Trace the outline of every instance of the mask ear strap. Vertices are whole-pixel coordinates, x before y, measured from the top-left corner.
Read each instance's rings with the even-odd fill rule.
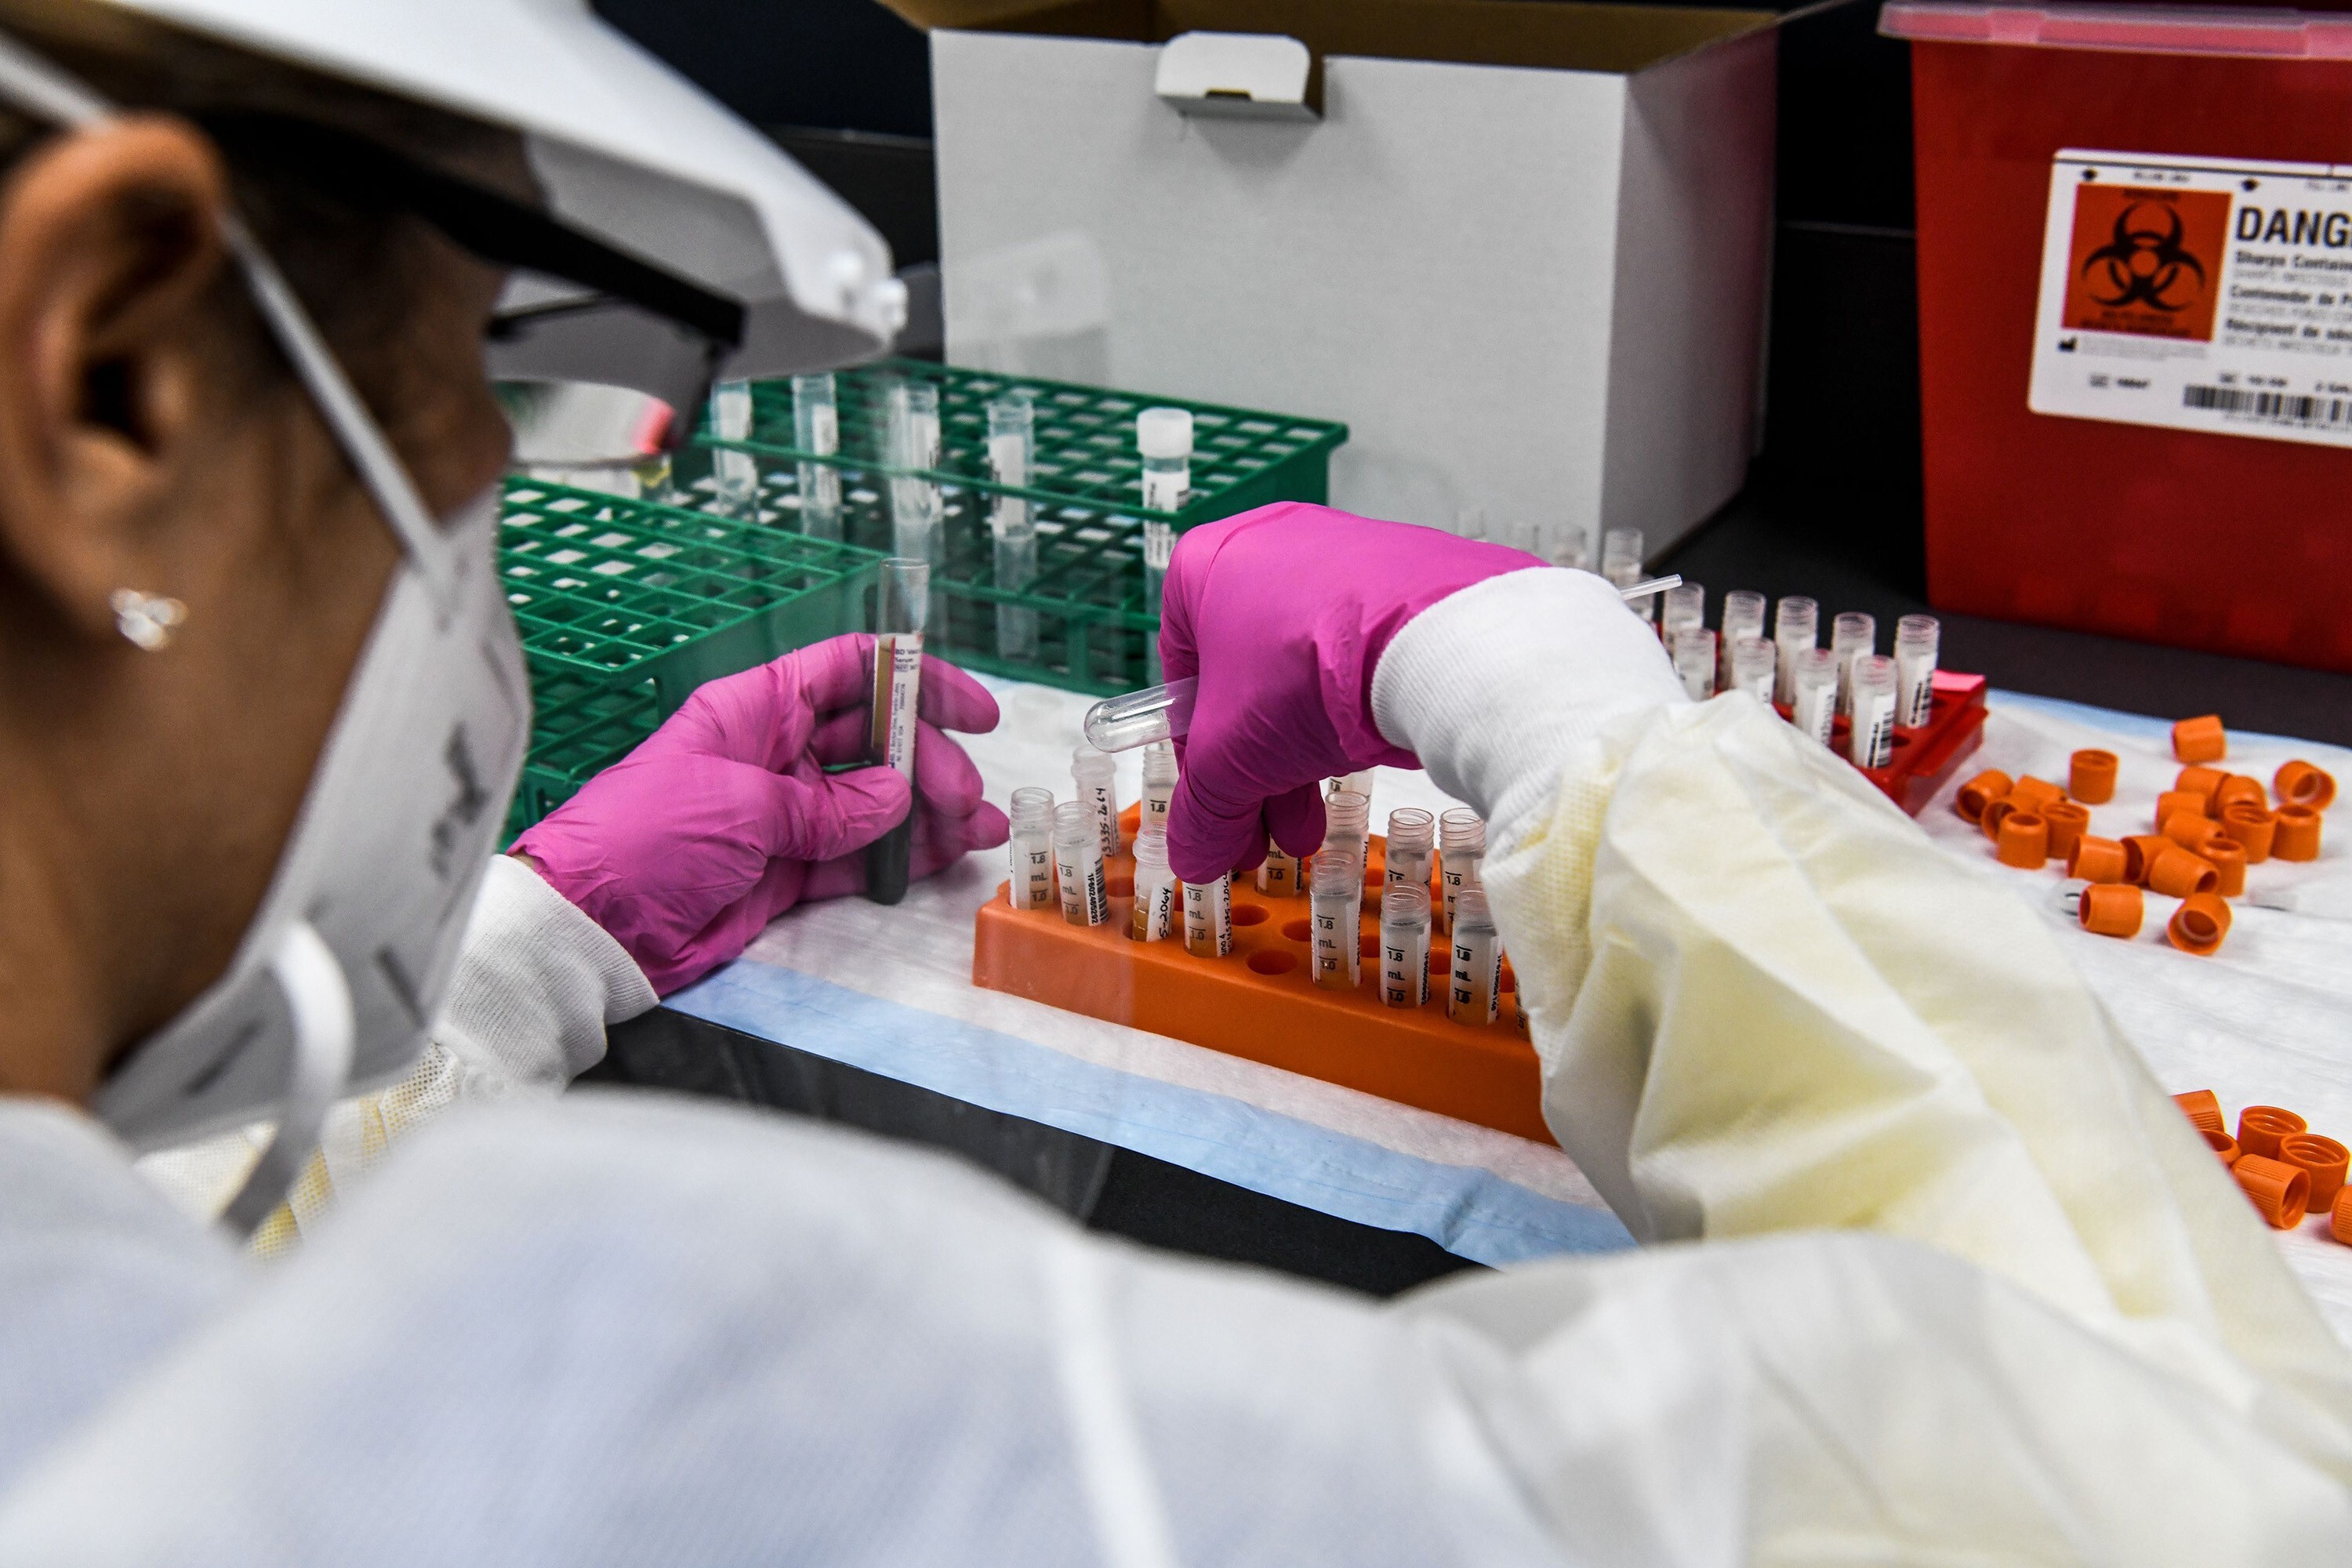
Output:
[[[354,1014],[347,978],[328,944],[307,921],[297,921],[286,929],[270,958],[270,971],[286,1000],[293,1023],[292,1057],[281,1119],[269,1144],[220,1218],[238,1237],[249,1236],[272,1214],[292,1187],[310,1152],[318,1146],[327,1114],[347,1081],[353,1056]]]

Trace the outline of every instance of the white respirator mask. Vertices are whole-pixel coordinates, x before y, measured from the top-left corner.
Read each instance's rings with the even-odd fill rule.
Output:
[[[135,1148],[149,1149],[275,1116],[278,1131],[222,1219],[248,1232],[274,1209],[312,1151],[330,1105],[342,1094],[394,1080],[418,1058],[453,974],[467,919],[499,832],[530,737],[530,696],[520,648],[495,566],[498,489],[478,497],[445,528],[435,525],[397,458],[275,266],[232,217],[225,237],[266,323],[403,548],[402,553],[265,897],[226,971],[179,1016],[130,1050],[97,1093],[96,1113]],[[53,66],[0,37],[0,100],[65,128],[107,120],[113,108]]]

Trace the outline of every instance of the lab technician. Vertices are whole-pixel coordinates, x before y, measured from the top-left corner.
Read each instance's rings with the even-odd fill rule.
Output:
[[[1855,775],[1742,696],[1685,702],[1654,640],[1598,579],[1435,533],[1277,507],[1192,533],[1169,574],[1163,659],[1202,683],[1171,840],[1177,870],[1201,877],[1318,836],[1317,778],[1414,759],[1493,821],[1486,880],[1532,1010],[1550,1125],[1647,1247],[1439,1286],[1393,1308],[1098,1242],[961,1166],[828,1129],[632,1097],[460,1108],[407,1141],[286,1261],[254,1266],[230,1238],[275,1205],[335,1097],[422,1071],[558,1082],[595,1056],[604,1025],[721,961],[793,901],[854,889],[856,849],[911,806],[893,774],[824,773],[851,744],[864,645],[835,642],[717,685],[506,858],[488,853],[524,746],[527,706],[487,500],[506,448],[482,363],[673,387],[870,353],[892,326],[887,259],[863,226],[745,130],[562,0],[0,0],[0,101],[12,110],[0,215],[0,1563],[1203,1563],[2342,1562],[2352,1558],[2352,1392],[2346,1361],[2238,1196],[2074,973],[2042,916],[1943,857]],[[934,665],[917,785],[929,867],[1003,837],[948,731],[994,721],[985,693]],[[129,1152],[267,1116],[281,1126],[222,1228],[192,1225],[131,1171]]]

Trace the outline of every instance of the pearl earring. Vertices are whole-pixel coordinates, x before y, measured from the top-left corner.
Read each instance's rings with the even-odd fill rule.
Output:
[[[172,640],[174,630],[184,622],[187,611],[184,602],[165,595],[151,595],[128,588],[114,590],[110,599],[121,636],[142,650],[152,652],[165,648]]]

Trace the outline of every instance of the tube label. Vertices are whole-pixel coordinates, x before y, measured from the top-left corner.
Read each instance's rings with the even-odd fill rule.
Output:
[[[1900,727],[1916,730],[1926,726],[1932,715],[1936,660],[1932,658],[1903,658],[1898,651],[1898,679],[1900,689],[1896,722]]]
[[[1449,1016],[1458,1021],[1475,1024],[1492,1024],[1497,1019],[1500,991],[1501,947],[1493,931],[1455,934],[1452,942],[1452,960],[1448,1009]]]
[[[1312,907],[1312,956],[1315,984],[1324,989],[1355,989],[1360,983],[1360,933],[1353,904],[1342,898],[1317,899]]]
[[[1825,747],[1832,743],[1836,707],[1837,687],[1832,683],[1825,683],[1798,691],[1790,721],[1803,732]]]
[[[1153,884],[1138,884],[1130,923],[1130,936],[1135,941],[1150,942],[1169,940],[1174,933],[1177,885],[1172,879]]]
[[[1425,924],[1406,928],[1383,927],[1381,938],[1382,961],[1381,998],[1384,1005],[1394,1007],[1414,1007],[1425,1005],[1428,998],[1429,931]]]
[[[1441,854],[1440,864],[1444,921],[1450,931],[1454,921],[1457,898],[1464,889],[1475,889],[1481,887],[1481,857],[1459,853],[1452,855]]]
[[[1043,910],[1053,907],[1055,900],[1055,873],[1049,837],[1013,838],[1013,875],[1008,888],[1009,900],[1013,907]]]
[[[1197,956],[1229,956],[1233,946],[1229,873],[1206,883],[1184,883],[1185,936],[1187,950]]]
[[[1088,784],[1080,780],[1079,787],[1085,790],[1087,801],[1095,818],[1102,854],[1107,859],[1118,858],[1123,848],[1117,804],[1115,777],[1107,769],[1101,783]]]
[[[918,633],[877,634],[875,646],[874,677],[868,739],[868,759],[897,770],[911,782],[913,778],[923,637]]]
[[[1885,691],[1874,692],[1857,689],[1854,694],[1854,709],[1850,734],[1850,755],[1856,765],[1868,768],[1883,768],[1891,764],[1897,693]]]
[[[1147,835],[1166,835],[1168,823],[1174,784],[1147,784],[1144,787],[1141,822],[1139,832]]]
[[[1189,464],[1158,470],[1151,462],[1146,461],[1142,473],[1142,505],[1144,510],[1163,512],[1176,512],[1181,510],[1189,486]]]
[[[1301,861],[1286,854],[1270,842],[1267,856],[1257,869],[1256,885],[1259,890],[1272,896],[1294,896],[1300,891]]]
[[[1107,879],[1102,860],[1096,856],[1056,847],[1056,868],[1064,915],[1068,923],[1094,926],[1107,923],[1109,918]]]

